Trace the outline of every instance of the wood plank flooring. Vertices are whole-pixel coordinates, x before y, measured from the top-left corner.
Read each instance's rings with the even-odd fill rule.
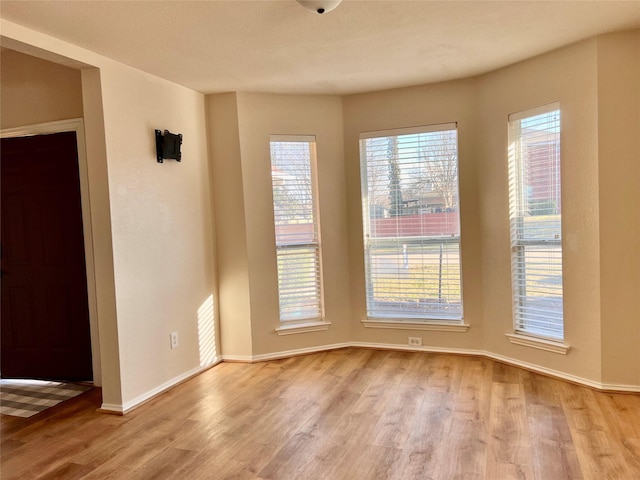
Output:
[[[332,479],[439,479],[532,479],[549,480],[572,479],[640,480],[640,395],[605,394],[482,358],[449,355],[351,348],[255,364],[222,363],[122,417],[97,413],[101,392],[97,389],[28,419],[1,416],[1,478],[8,479]]]

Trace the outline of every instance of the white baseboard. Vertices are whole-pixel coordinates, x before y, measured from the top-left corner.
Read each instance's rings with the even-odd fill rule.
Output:
[[[588,379],[537,365],[515,359],[486,351],[482,354],[488,358],[504,363],[542,374],[593,388],[599,390],[606,390],[601,383]]]
[[[353,346],[352,343],[340,343],[338,344],[324,345],[291,350],[257,355],[222,355],[222,361],[252,363],[279,359],[331,350]]]
[[[181,374],[146,392],[122,404],[113,404],[103,403],[99,409],[103,411],[123,415],[127,413],[158,395],[195,376],[223,361],[218,358],[205,366],[199,366]]]
[[[345,342],[336,344],[318,346],[257,355],[224,355],[205,367],[198,367],[190,370],[156,387],[133,399],[122,404],[114,404],[102,403],[100,410],[105,412],[123,415],[160,394],[217,364],[223,361],[252,363],[273,360],[349,347],[369,348],[402,351],[408,351],[476,356],[487,358],[535,372],[595,389],[601,391],[627,393],[640,393],[640,386],[636,385],[612,384],[599,382],[519,360],[482,350],[434,347],[426,346],[416,347],[398,344],[391,344],[360,342]]]
[[[640,393],[640,386],[611,384],[596,381],[540,366],[489,352],[484,352],[484,356],[505,363],[539,373],[585,386],[601,391],[606,391],[632,393]]]
[[[102,403],[100,409],[98,410],[107,413],[111,413],[119,415],[123,415],[125,413],[121,404],[114,404]]]
[[[444,353],[461,355],[482,356],[485,352],[478,350],[464,349],[423,346],[411,346],[400,344],[387,344],[364,342],[350,342],[349,346],[356,347],[403,351],[427,352],[430,353]]]
[[[279,359],[302,355],[306,354],[315,353],[349,347],[352,343],[338,343],[340,344],[335,344],[320,346],[310,347],[299,349],[266,354],[257,355],[252,357],[252,361],[255,362]]]
[[[640,386],[620,384],[614,384],[604,383],[601,389],[608,392],[619,393],[640,393]]]
[[[222,355],[222,361],[230,362],[234,362],[251,363],[253,357],[250,355]]]
[[[640,386],[636,385],[609,384],[599,382],[530,363],[482,350],[464,349],[434,347],[426,346],[416,347],[404,345],[371,343],[363,342],[351,342],[351,346],[358,347],[420,352],[439,353],[446,353],[460,355],[468,355],[485,357],[494,360],[538,373],[592,388],[601,391],[605,391],[631,393],[640,393]]]

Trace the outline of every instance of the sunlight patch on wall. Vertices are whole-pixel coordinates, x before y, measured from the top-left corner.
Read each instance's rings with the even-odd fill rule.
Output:
[[[200,362],[200,366],[204,367],[213,363],[217,359],[215,330],[214,305],[213,297],[211,294],[198,309],[198,331]]]

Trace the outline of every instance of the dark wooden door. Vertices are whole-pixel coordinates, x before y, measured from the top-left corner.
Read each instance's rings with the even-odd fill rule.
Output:
[[[84,246],[76,136],[73,132],[4,139],[0,140],[1,198],[1,342],[1,375],[5,378],[29,378],[71,380],[92,380],[92,368]]]

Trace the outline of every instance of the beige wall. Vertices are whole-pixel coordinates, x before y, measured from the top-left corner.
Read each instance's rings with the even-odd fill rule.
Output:
[[[216,217],[219,235],[217,255],[220,260],[220,297],[230,302],[221,318],[224,352],[227,358],[249,358],[270,353],[311,348],[345,342],[349,337],[349,297],[346,213],[344,209],[345,197],[342,132],[342,105],[339,97],[325,96],[296,96],[238,93],[235,97],[237,110],[233,110],[233,99],[228,95],[211,96],[209,100],[212,144],[219,144],[212,148],[214,177],[220,179],[215,189]],[[277,277],[269,144],[271,134],[315,135],[317,144],[319,203],[325,308],[325,318],[333,324],[327,331],[278,336],[275,331],[279,324]],[[235,340],[227,342],[224,335],[229,335]],[[251,328],[245,331],[248,319]],[[250,341],[244,337],[250,333]],[[238,138],[235,131],[237,121]]]
[[[236,93],[229,94],[211,95],[207,97],[207,114],[209,138],[213,199],[217,226],[216,231],[216,247],[218,263],[220,311],[221,350],[227,357],[248,358],[252,352],[251,331],[251,313],[247,243],[244,194],[245,188],[243,183]]]
[[[238,105],[245,199],[252,314],[253,355],[342,343],[348,340],[349,324],[349,290],[347,264],[347,236],[345,204],[345,184],[343,164],[342,111],[341,99],[336,96],[299,96],[238,93]],[[271,134],[316,135],[319,213],[321,230],[322,268],[324,287],[325,320],[333,323],[328,331],[284,336],[277,336],[274,329],[279,326],[279,313],[277,295],[277,276],[269,143]]]
[[[360,342],[407,345],[407,336],[422,336],[424,346],[457,349],[480,349],[482,344],[482,300],[480,232],[478,197],[479,193],[478,172],[479,158],[476,146],[476,116],[477,88],[473,79],[453,82],[349,96],[344,98],[345,150],[349,220],[350,266],[353,340]],[[444,123],[457,122],[458,128],[460,186],[462,271],[464,304],[464,319],[471,327],[467,333],[364,328],[361,321],[366,319],[366,308],[364,270],[364,255],[362,235],[362,217],[360,175],[359,136],[361,132]]]
[[[112,402],[127,406],[199,369],[198,308],[212,295],[219,289],[222,351],[227,358],[257,358],[348,343],[406,346],[408,334],[422,336],[427,348],[480,352],[599,384],[640,386],[640,364],[636,345],[640,339],[639,166],[638,157],[638,32],[600,37],[576,44],[477,78],[411,88],[349,96],[295,96],[241,93],[204,96],[79,48],[3,21],[3,36],[97,67],[83,72],[84,106],[92,191],[98,191],[92,211],[103,215],[99,231],[110,238],[97,248],[107,293],[102,292],[101,335],[106,321],[104,349],[112,355],[107,393]],[[361,325],[365,312],[358,142],[359,132],[458,121],[460,168],[464,317],[470,328],[464,333],[365,328]],[[506,151],[507,114],[559,100],[562,113],[562,152],[566,339],[572,350],[565,356],[508,343],[504,334],[512,331]],[[333,325],[326,331],[277,337],[278,311],[269,150],[269,134],[317,135],[326,317]],[[184,134],[183,162],[154,163],[153,128],[167,129]],[[169,351],[168,333],[179,331],[181,346]],[[219,286],[215,282],[214,247],[218,258]],[[207,142],[212,155],[207,163]],[[109,278],[116,289],[109,293]]]
[[[598,135],[601,266],[600,274],[601,294],[601,322],[602,374],[604,382],[615,384],[640,385],[640,284],[640,31],[608,35],[598,38]]]
[[[637,348],[640,325],[639,264],[640,199],[638,154],[640,61],[638,31],[591,39],[520,63],[474,79],[345,97],[344,113],[353,317],[353,340],[369,343],[406,345],[407,335],[422,336],[427,347],[484,351],[493,356],[591,382],[624,387],[640,385],[640,355]],[[358,148],[358,132],[457,121],[459,130],[464,318],[471,326],[467,333],[422,332],[407,330],[367,330],[359,325],[365,314]],[[513,332],[512,315],[508,199],[507,144],[507,119],[509,114],[556,101],[560,103],[562,122],[562,165],[564,257],[565,337],[571,348],[567,356],[509,343],[504,334]]]
[[[101,350],[103,365],[103,407],[116,410],[128,408],[202,368],[202,351],[210,346],[201,344],[203,329],[217,310],[217,288],[215,283],[214,236],[207,145],[204,95],[126,66],[86,50],[2,20],[3,43],[9,38],[12,48],[49,53],[92,68],[83,70],[82,75],[92,219],[97,225],[93,231]],[[154,128],[184,134],[183,162],[156,163]],[[178,349],[170,350],[169,334],[178,331],[180,343]],[[214,329],[205,336],[213,340]]]
[[[600,257],[598,210],[597,52],[595,40],[589,40],[518,64],[481,77],[479,81],[481,98],[478,127],[482,140],[478,145],[481,155],[481,209],[483,265],[484,350],[500,355],[595,381],[600,381],[601,355],[598,334],[600,327],[599,261]],[[560,103],[561,119],[561,154],[563,221],[563,269],[565,340],[572,348],[566,356],[509,343],[504,334],[512,331],[512,315],[508,197],[507,144],[507,119],[509,114],[556,101]]]
[[[58,64],[13,50],[1,49],[0,89],[1,117],[2,128],[20,127],[61,120],[82,118],[84,109],[101,108],[101,100],[99,72],[90,70],[81,71],[75,68]],[[90,187],[85,190],[83,185],[83,210],[87,209],[91,212],[85,219],[85,236],[90,236],[85,254],[94,256],[88,260],[89,274],[96,278],[88,278],[90,309],[95,307],[90,303],[95,290],[97,318],[111,318],[112,322],[105,321],[92,323],[92,339],[94,382],[103,387],[105,403],[121,404],[120,387],[120,369],[115,327],[115,309],[114,305],[110,225],[106,172],[101,166],[103,161],[91,146],[85,159],[80,155],[80,162],[86,161],[86,171]],[[84,121],[85,130],[104,136],[104,125],[93,117]],[[91,309],[92,322],[97,321]],[[93,280],[96,288],[92,292]],[[83,107],[85,100],[89,106]],[[84,172],[84,164],[79,169]]]
[[[50,62],[12,50],[4,49],[0,53],[0,128],[4,129],[59,120],[83,117],[81,75],[79,70]]]
[[[115,283],[113,267],[113,257],[111,221],[105,135],[100,72],[97,68],[82,70],[82,85],[83,109],[86,114],[84,120],[86,143],[87,172],[89,187],[91,218],[91,234],[94,269],[97,318],[98,323],[103,405],[122,405],[121,374],[115,296]]]
[[[114,265],[123,401],[128,402],[200,365],[200,348],[198,334],[198,310],[215,291],[213,264],[213,238],[205,123],[204,95],[123,66],[118,65],[101,71],[109,182]],[[183,134],[182,162],[166,160],[162,165],[156,162],[154,128]],[[173,330],[179,333],[180,346],[174,350],[169,349],[169,335]]]

